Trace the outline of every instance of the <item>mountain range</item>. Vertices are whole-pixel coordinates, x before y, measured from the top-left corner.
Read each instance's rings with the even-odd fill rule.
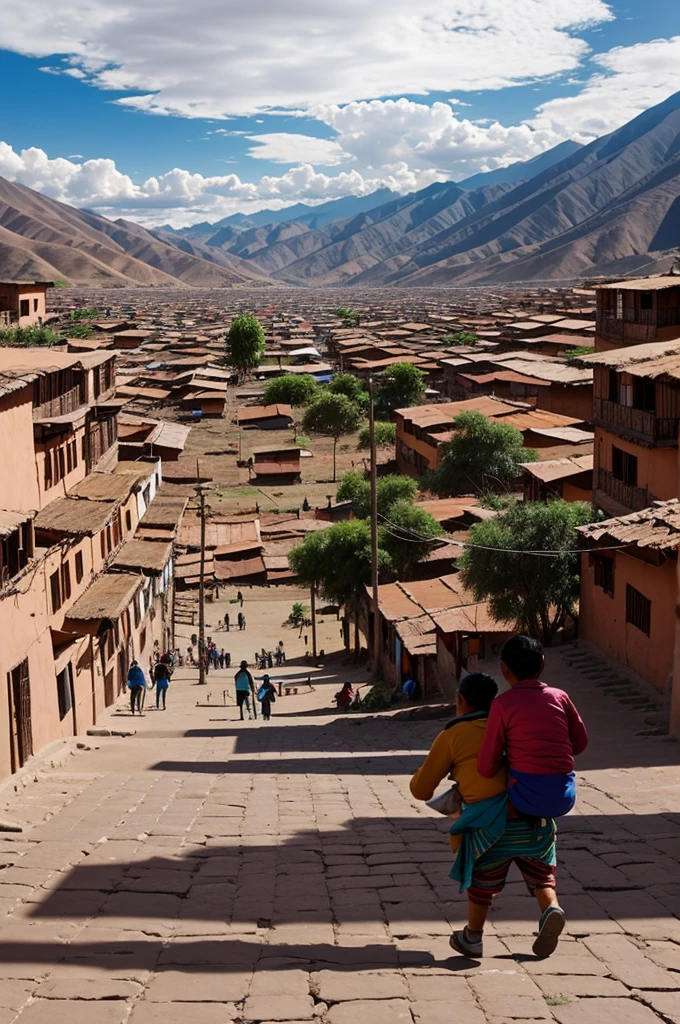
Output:
[[[214,224],[204,223],[177,231],[167,226],[150,230],[123,219],[112,221],[86,210],[79,210],[0,178],[0,278],[61,279],[77,285],[195,285],[216,287],[247,284],[340,285],[457,285],[546,280],[573,280],[594,275],[614,276],[665,269],[677,257],[680,244],[680,96],[679,92],[616,131],[583,147],[568,141],[533,160],[454,183],[438,183],[403,197],[384,189],[365,197],[349,197],[312,207],[301,204],[282,211],[263,211],[254,215],[233,215]]]

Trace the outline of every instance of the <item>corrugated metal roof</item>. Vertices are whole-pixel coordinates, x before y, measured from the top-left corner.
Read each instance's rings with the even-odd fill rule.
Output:
[[[0,509],[0,536],[7,536],[33,517],[34,513],[30,512],[22,512]]]
[[[632,279],[605,284],[599,284],[594,286],[596,290],[632,290],[636,291],[643,290],[661,290],[676,287],[680,287],[680,276],[674,275],[661,275],[644,278]]]
[[[143,576],[123,573],[104,573],[94,580],[84,593],[73,605],[69,611],[67,618],[86,621],[106,618],[116,620],[130,604],[138,590],[143,586],[144,580]]]
[[[223,580],[241,578],[262,574],[265,572],[265,564],[262,556],[257,556],[252,558],[232,561],[228,560],[214,561],[214,574],[216,579]]]
[[[264,419],[283,417],[292,417],[292,407],[288,404],[276,404],[266,406],[262,405],[241,407],[237,409],[237,418],[239,423],[242,423]]]
[[[514,623],[496,620],[492,614],[488,603],[484,602],[460,607],[437,613],[432,616],[438,629],[445,633],[460,632],[478,633],[489,632],[514,632],[516,627]]]
[[[652,548],[660,550],[676,550],[680,545],[680,502],[677,498],[666,501],[658,501],[648,508],[625,516],[612,518],[602,522],[590,524],[576,528],[578,533],[595,544],[602,540],[607,544],[614,543],[634,545],[643,548]]]
[[[571,458],[566,458],[547,460],[543,462],[521,464],[528,474],[546,483],[561,479],[565,479],[589,471],[593,470],[594,459],[593,454],[587,455],[578,455]]]
[[[680,368],[680,340],[676,339],[671,341],[657,342],[630,346],[626,347],[579,357],[579,363],[589,366],[596,366],[600,365],[617,369],[624,369],[628,372],[635,372],[635,368],[643,367],[643,372],[638,375],[657,376],[656,369],[662,359],[671,360],[669,365]]]
[[[145,540],[135,537],[126,543],[113,561],[113,565],[120,568],[144,570],[155,575],[161,574],[172,555],[172,543],[164,543],[160,541]]]

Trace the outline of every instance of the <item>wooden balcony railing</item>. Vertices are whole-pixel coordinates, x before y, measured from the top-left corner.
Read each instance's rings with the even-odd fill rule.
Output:
[[[610,427],[649,443],[672,442],[677,444],[680,427],[680,419],[676,417],[660,417],[655,414],[596,397],[594,400],[593,415],[595,423],[604,427]]]
[[[80,386],[76,386],[60,395],[41,404],[33,408],[33,419],[36,420],[64,415],[77,410],[84,404]]]
[[[649,507],[654,498],[649,492],[648,489],[627,484],[613,476],[611,472],[599,467],[597,475],[597,489],[610,497],[616,502],[633,512]]]

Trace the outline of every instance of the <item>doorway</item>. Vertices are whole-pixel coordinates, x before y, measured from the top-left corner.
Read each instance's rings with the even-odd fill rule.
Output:
[[[31,713],[29,666],[27,658],[7,674],[10,724],[10,739],[11,769],[13,773],[23,766],[28,759],[33,754]]]

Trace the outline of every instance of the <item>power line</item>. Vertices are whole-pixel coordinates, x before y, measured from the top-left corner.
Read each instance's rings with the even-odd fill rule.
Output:
[[[455,544],[465,548],[508,553],[549,557],[570,554],[582,554],[589,550],[585,548],[571,549],[515,549],[497,546],[489,546],[451,538],[448,543]],[[426,536],[408,528],[393,523],[379,512],[377,517],[394,529],[383,528],[390,536],[406,542],[436,544],[446,543],[446,538],[438,537],[434,538]],[[616,545],[598,547],[597,551],[623,550],[631,546],[629,543]],[[395,529],[403,533],[394,533]],[[408,532],[411,536],[403,536]]]

